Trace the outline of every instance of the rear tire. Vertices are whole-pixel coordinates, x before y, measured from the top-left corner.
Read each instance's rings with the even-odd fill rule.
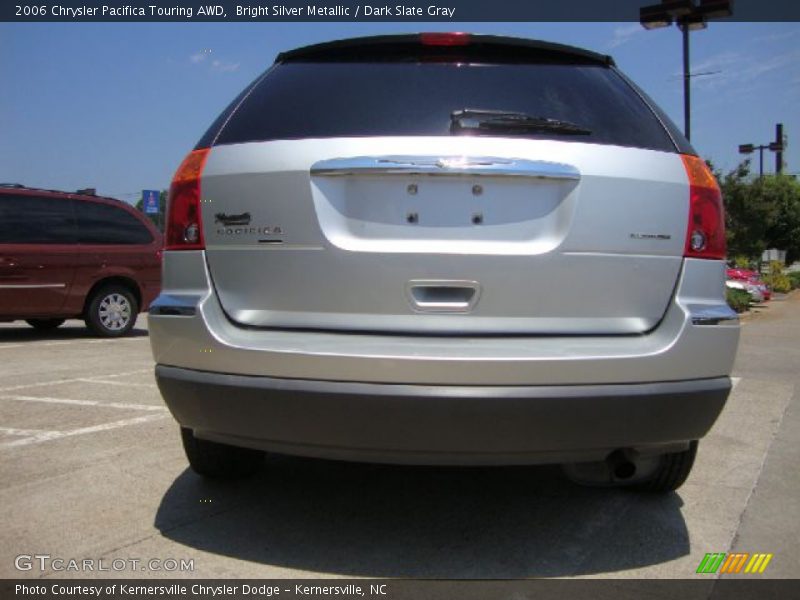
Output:
[[[228,445],[196,438],[191,429],[181,427],[181,436],[186,456],[193,471],[202,476],[212,479],[235,479],[247,477],[257,472],[264,462],[264,453],[256,450]]]
[[[129,288],[116,284],[112,284],[100,287],[90,299],[85,317],[86,326],[93,334],[103,337],[120,337],[128,334],[135,324],[138,313],[138,303],[135,296]]]
[[[57,328],[65,322],[65,319],[51,318],[49,319],[31,319],[25,320],[29,325],[38,330],[44,331],[48,331],[53,330]]]
[[[638,491],[653,493],[667,493],[677,490],[688,478],[694,463],[698,447],[698,440],[690,442],[690,448],[681,452],[665,454],[661,456],[660,464],[650,480],[632,485],[631,489]]]

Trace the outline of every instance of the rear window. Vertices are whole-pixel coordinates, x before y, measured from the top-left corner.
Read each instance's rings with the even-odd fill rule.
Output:
[[[287,62],[276,66],[247,94],[243,93],[215,123],[199,143],[197,147],[258,141],[313,138],[379,136],[451,136],[451,112],[465,108],[521,112],[533,116],[568,121],[591,131],[590,135],[566,135],[555,132],[494,133],[501,136],[576,141],[634,147],[675,152],[675,145],[649,107],[625,80],[612,68],[595,64],[466,64],[454,62]]]
[[[129,245],[148,244],[153,241],[153,237],[148,229],[135,217],[126,211],[117,207],[97,202],[82,201],[74,203],[78,226],[78,238],[80,243],[87,244],[118,244]]]

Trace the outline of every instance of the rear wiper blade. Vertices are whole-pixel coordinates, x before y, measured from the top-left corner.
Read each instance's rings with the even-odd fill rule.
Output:
[[[570,135],[590,135],[592,131],[569,121],[537,116],[533,116],[526,113],[509,111],[482,109],[463,109],[452,111],[451,116],[451,132],[456,132],[462,130],[484,132],[504,131],[513,132],[532,132],[536,131],[560,133]]]

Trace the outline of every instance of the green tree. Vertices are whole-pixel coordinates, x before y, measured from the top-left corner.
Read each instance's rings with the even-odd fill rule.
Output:
[[[744,161],[725,175],[714,169],[715,176],[719,180],[725,203],[728,256],[745,256],[757,262],[766,248],[777,248],[787,251],[787,263],[800,258],[800,182],[788,175],[767,175],[755,179],[750,175],[750,161]]]
[[[758,260],[767,246],[766,240],[767,228],[774,218],[775,209],[755,193],[750,175],[750,161],[746,160],[724,175],[718,171],[714,171],[721,188],[725,204],[727,247],[729,256],[745,256],[752,260]]]
[[[775,217],[769,225],[766,235],[768,247],[781,249],[786,251],[786,263],[790,264],[800,258],[800,181],[791,176],[782,174],[765,176],[762,182],[758,182],[759,188],[764,197],[768,198],[775,211]]]
[[[151,220],[163,233],[164,229],[167,197],[167,190],[162,190],[160,193],[159,208],[159,214],[145,214],[145,216]],[[143,211],[143,200],[141,197],[135,205],[140,212]]]

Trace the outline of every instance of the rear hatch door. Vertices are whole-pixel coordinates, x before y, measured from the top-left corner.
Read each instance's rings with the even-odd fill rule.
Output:
[[[245,326],[439,334],[636,334],[654,328],[667,308],[681,267],[688,208],[688,185],[681,159],[665,127],[635,90],[608,64],[579,55],[550,53],[521,62],[465,57],[459,60],[397,60],[395,56],[349,61],[312,55],[280,63],[241,98],[205,143],[213,145],[202,179],[203,219],[208,265],[219,300],[231,319]],[[459,110],[477,108],[571,124],[582,133],[555,126],[481,126],[481,119],[458,123]]]

